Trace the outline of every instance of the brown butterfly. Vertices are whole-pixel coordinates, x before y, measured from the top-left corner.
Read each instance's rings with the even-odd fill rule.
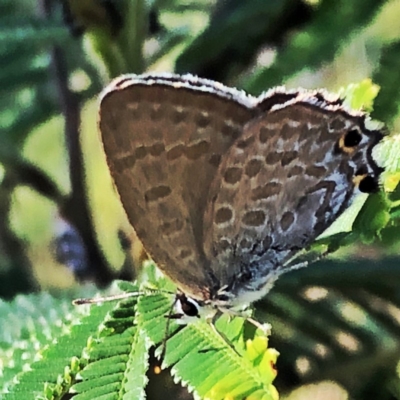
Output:
[[[216,82],[187,75],[150,74],[123,76],[113,81],[102,94],[100,110],[100,129],[110,170],[129,220],[146,249],[161,270],[176,283],[182,292],[179,298],[183,314],[197,315],[201,306],[214,310],[226,311],[236,306],[250,303],[265,295],[279,275],[291,269],[285,265],[296,254],[314,241],[349,205],[358,192],[370,193],[378,190],[381,170],[372,159],[372,150],[382,137],[381,131],[366,128],[366,114],[347,110],[340,99],[323,91],[315,91],[274,89],[256,98]]]

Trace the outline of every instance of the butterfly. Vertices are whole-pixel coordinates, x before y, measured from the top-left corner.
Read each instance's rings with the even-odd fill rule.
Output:
[[[359,192],[370,193],[379,190],[379,177],[382,171],[372,157],[372,151],[382,138],[381,130],[368,128],[368,115],[347,109],[340,98],[324,91],[290,90],[276,88],[256,97],[213,81],[189,75],[165,74],[125,75],[112,81],[101,96],[99,125],[107,161],[119,195],[129,220],[148,253],[160,268],[179,288],[178,301],[182,315],[196,316],[203,311],[229,311],[257,300],[266,294],[280,275],[290,269],[287,265],[290,259],[308,246],[342,214]]]

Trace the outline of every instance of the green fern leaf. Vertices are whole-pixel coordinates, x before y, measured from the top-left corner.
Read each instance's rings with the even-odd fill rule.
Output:
[[[97,329],[99,325],[104,319],[106,314],[112,306],[109,302],[100,306],[92,307],[90,315],[84,317],[70,327],[69,331],[60,336],[39,355],[41,359],[29,365],[30,370],[17,376],[17,381],[2,398],[7,400],[17,398],[22,399],[33,399],[37,396],[49,396],[50,392],[54,399],[61,398],[62,394],[66,392],[74,379],[76,374],[83,366],[85,360],[82,356],[83,351],[86,347],[88,340]]]
[[[111,313],[100,333],[98,340],[89,351],[89,363],[80,374],[82,381],[75,384],[71,390],[78,393],[73,399],[86,400],[97,398],[111,398],[115,399],[122,398],[145,399],[144,388],[147,382],[146,372],[148,368],[148,351],[150,346],[148,340],[134,325],[135,307],[136,299],[127,299],[119,303]]]
[[[243,327],[243,319],[236,318],[226,324],[225,316],[216,323],[217,330],[213,329],[211,325],[203,320],[182,327],[170,320],[172,326],[168,333],[168,339],[165,344],[166,348],[165,356],[163,360],[163,367],[172,366],[172,373],[177,381],[179,381],[199,398],[220,399],[230,397],[236,399],[242,398],[275,399],[277,394],[272,382],[275,375],[271,370],[271,363],[277,355],[265,346],[262,357],[272,357],[269,366],[270,375],[265,373],[265,367],[261,368],[250,361],[242,339]],[[154,344],[162,343],[165,338],[167,321],[166,316],[171,307],[171,297],[166,294],[156,294],[149,296],[141,296],[138,301],[138,325],[143,329]]]
[[[62,335],[71,324],[77,323],[82,315],[82,311],[73,307],[69,298],[59,299],[53,297],[47,293],[40,294],[26,295],[17,296],[12,302],[0,301],[0,325],[2,328],[0,332],[0,341],[1,345],[0,356],[2,367],[1,385],[4,391],[16,375],[23,370],[24,366],[34,362],[37,357],[37,350],[50,343],[53,338]]]

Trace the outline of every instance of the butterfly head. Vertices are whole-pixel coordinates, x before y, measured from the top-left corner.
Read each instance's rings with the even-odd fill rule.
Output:
[[[208,298],[201,299],[195,298],[180,291],[176,296],[174,309],[175,313],[174,316],[182,323],[187,323],[200,318],[205,320],[210,321],[217,315],[226,313],[232,315],[242,315],[244,310],[248,309],[249,305],[263,297],[272,287],[276,279],[269,279],[264,283],[255,288],[254,284],[249,288],[249,282],[239,284],[241,279],[235,279],[234,284],[221,287],[213,293],[209,293]]]

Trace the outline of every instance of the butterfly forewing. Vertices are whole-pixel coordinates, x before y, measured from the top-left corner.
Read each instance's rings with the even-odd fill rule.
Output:
[[[269,281],[273,281],[288,258],[308,245],[332,223],[350,203],[365,177],[376,184],[380,171],[371,157],[372,148],[380,138],[381,134],[364,128],[364,116],[345,112],[339,105],[327,103],[318,104],[320,98],[310,94],[278,106],[249,122],[244,128],[242,136],[235,142],[224,156],[210,191],[204,226],[205,252],[212,261],[211,268],[221,282],[231,288],[236,296],[243,290],[258,290]],[[374,187],[363,184],[366,191],[372,191]]]
[[[101,101],[100,126],[105,151],[112,175],[129,220],[152,258],[182,290],[196,298],[208,297],[203,290],[214,286],[213,277],[208,274],[208,262],[203,255],[203,216],[208,196],[209,187],[223,155],[240,134],[245,123],[258,114],[255,99],[230,89],[207,87],[208,81],[194,78],[186,79],[174,76],[155,76],[138,76],[118,78],[105,92]]]

